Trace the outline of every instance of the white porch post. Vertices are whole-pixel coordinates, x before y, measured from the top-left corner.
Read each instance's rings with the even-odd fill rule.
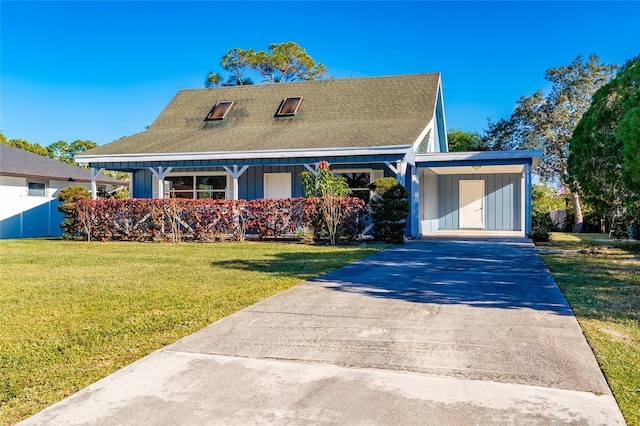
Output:
[[[100,176],[105,169],[103,168],[96,169],[92,168],[90,168],[91,174],[91,187],[92,199],[95,200],[97,199],[97,186],[96,182],[99,175]]]
[[[411,222],[411,231],[412,237],[418,237],[419,235],[420,198],[419,175],[419,168],[414,166],[412,171],[411,180],[411,187],[409,192],[410,196],[411,204],[410,208],[409,219]]]
[[[233,165],[231,170],[228,166],[223,166],[224,170],[231,175],[233,179],[231,199],[235,200],[239,200],[239,194],[238,179],[249,167],[248,165],[242,166],[240,169],[237,165]]]
[[[133,194],[134,184],[133,180],[134,178],[134,173],[129,173],[129,198],[133,198]]]
[[[158,166],[157,169],[150,167],[148,168],[157,180],[158,190],[158,198],[164,198],[164,189],[163,180],[166,176],[166,175],[172,171],[173,167],[168,167]]]
[[[532,169],[531,164],[527,163],[524,167],[524,195],[525,215],[524,232],[526,237],[527,233],[532,231]]]

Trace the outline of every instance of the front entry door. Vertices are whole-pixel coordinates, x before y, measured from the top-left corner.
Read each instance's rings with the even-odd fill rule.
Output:
[[[484,229],[484,180],[459,180],[459,227],[462,229]]]

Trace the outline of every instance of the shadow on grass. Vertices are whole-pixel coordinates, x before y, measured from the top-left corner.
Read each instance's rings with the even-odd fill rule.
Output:
[[[245,260],[237,259],[211,262],[211,266],[215,268],[221,268],[291,277],[302,279],[310,279],[331,270],[342,266],[359,256],[354,255],[350,257],[348,253],[339,252],[309,253],[300,252],[282,253],[275,253],[272,258],[256,260]],[[371,253],[376,252],[372,250]]]
[[[534,247],[522,240],[505,241],[491,240],[434,240],[415,241],[388,249],[375,255],[333,271],[312,280],[330,290],[364,295],[375,298],[385,298],[417,303],[464,305],[481,308],[518,309],[531,309],[550,312],[560,315],[574,315]],[[315,254],[283,253],[270,260],[236,260],[216,262],[211,265],[272,274],[284,274],[308,279],[341,263],[338,254]]]
[[[627,247],[620,249],[618,256],[612,253],[588,255],[579,254],[560,256],[544,256],[550,269],[557,278],[560,286],[576,313],[586,318],[602,320],[616,319],[640,321],[640,264],[640,260],[629,259]],[[636,253],[637,246],[631,249],[631,253]]]

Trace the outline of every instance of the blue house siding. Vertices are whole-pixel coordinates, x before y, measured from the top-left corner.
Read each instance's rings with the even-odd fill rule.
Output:
[[[484,213],[484,223],[487,230],[522,230],[521,219],[522,215],[521,202],[521,174],[467,174],[463,175],[438,175],[438,228],[446,230],[459,229],[459,180],[483,180],[485,184]]]
[[[140,170],[135,170],[132,176],[133,181],[132,198],[152,198],[153,194],[153,175],[149,169],[138,169]]]

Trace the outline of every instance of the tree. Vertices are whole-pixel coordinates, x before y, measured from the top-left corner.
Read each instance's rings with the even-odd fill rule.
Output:
[[[457,129],[450,129],[447,133],[448,146],[450,152],[486,151],[489,150],[489,146],[479,133],[475,132],[467,132]]]
[[[97,143],[87,140],[77,140],[69,144],[64,141],[58,141],[51,144],[46,148],[48,152],[48,157],[76,166],[75,155],[98,146]]]
[[[571,139],[568,166],[569,171],[579,183],[586,199],[591,202],[598,211],[610,217],[616,215],[619,209],[639,202],[637,172],[640,158],[637,150],[638,136],[637,120],[637,109],[640,105],[640,55],[627,62],[613,79],[594,94],[590,108],[586,111],[576,128]]]
[[[19,139],[13,139],[7,140],[5,136],[0,132],[0,143],[15,147],[21,149],[44,156],[48,156],[47,148],[46,148],[38,143],[33,144],[25,140]]]
[[[635,193],[635,197],[640,197],[640,107],[636,107],[627,111],[623,117],[616,132],[616,138],[624,143],[622,151],[623,157],[622,179],[630,192]]]
[[[72,157],[69,152],[69,144],[66,142],[61,140],[51,144],[47,147],[48,155],[51,158],[57,159],[57,160],[65,162],[69,164],[75,164],[75,159],[69,162],[69,158]]]
[[[210,87],[244,85],[250,85],[254,82],[248,77],[243,77],[243,73],[251,66],[250,57],[256,53],[252,50],[244,50],[237,48],[235,48],[228,51],[226,55],[222,58],[221,63],[222,68],[230,72],[230,75],[225,83],[223,77],[217,73],[209,72],[205,81],[205,87],[210,88]]]
[[[300,46],[294,42],[285,42],[269,44],[269,51],[256,51],[252,49],[245,49],[235,48],[228,51],[221,61],[221,67],[231,74],[225,83],[220,74],[209,72],[205,81],[205,87],[252,84],[251,79],[242,76],[247,71],[257,72],[266,82],[277,83],[322,79],[326,75],[327,69],[322,63],[318,63]]]
[[[532,184],[532,211],[535,213],[540,212],[548,215],[551,210],[564,209],[566,208],[566,202],[564,194],[560,193],[556,188],[541,184]]]
[[[597,55],[591,55],[585,63],[581,54],[568,65],[549,69],[545,72],[545,79],[551,83],[551,89],[547,95],[540,90],[526,97],[521,97],[517,102],[514,111],[508,120],[503,119],[495,123],[490,123],[486,135],[487,142],[494,147],[516,149],[541,149],[544,153],[536,172],[546,181],[570,188],[575,217],[574,231],[581,232],[583,225],[582,211],[580,201],[580,187],[574,176],[568,173],[567,162],[569,151],[569,142],[576,126],[591,103],[591,98],[596,91],[610,80],[617,69],[616,65],[600,63]]]

